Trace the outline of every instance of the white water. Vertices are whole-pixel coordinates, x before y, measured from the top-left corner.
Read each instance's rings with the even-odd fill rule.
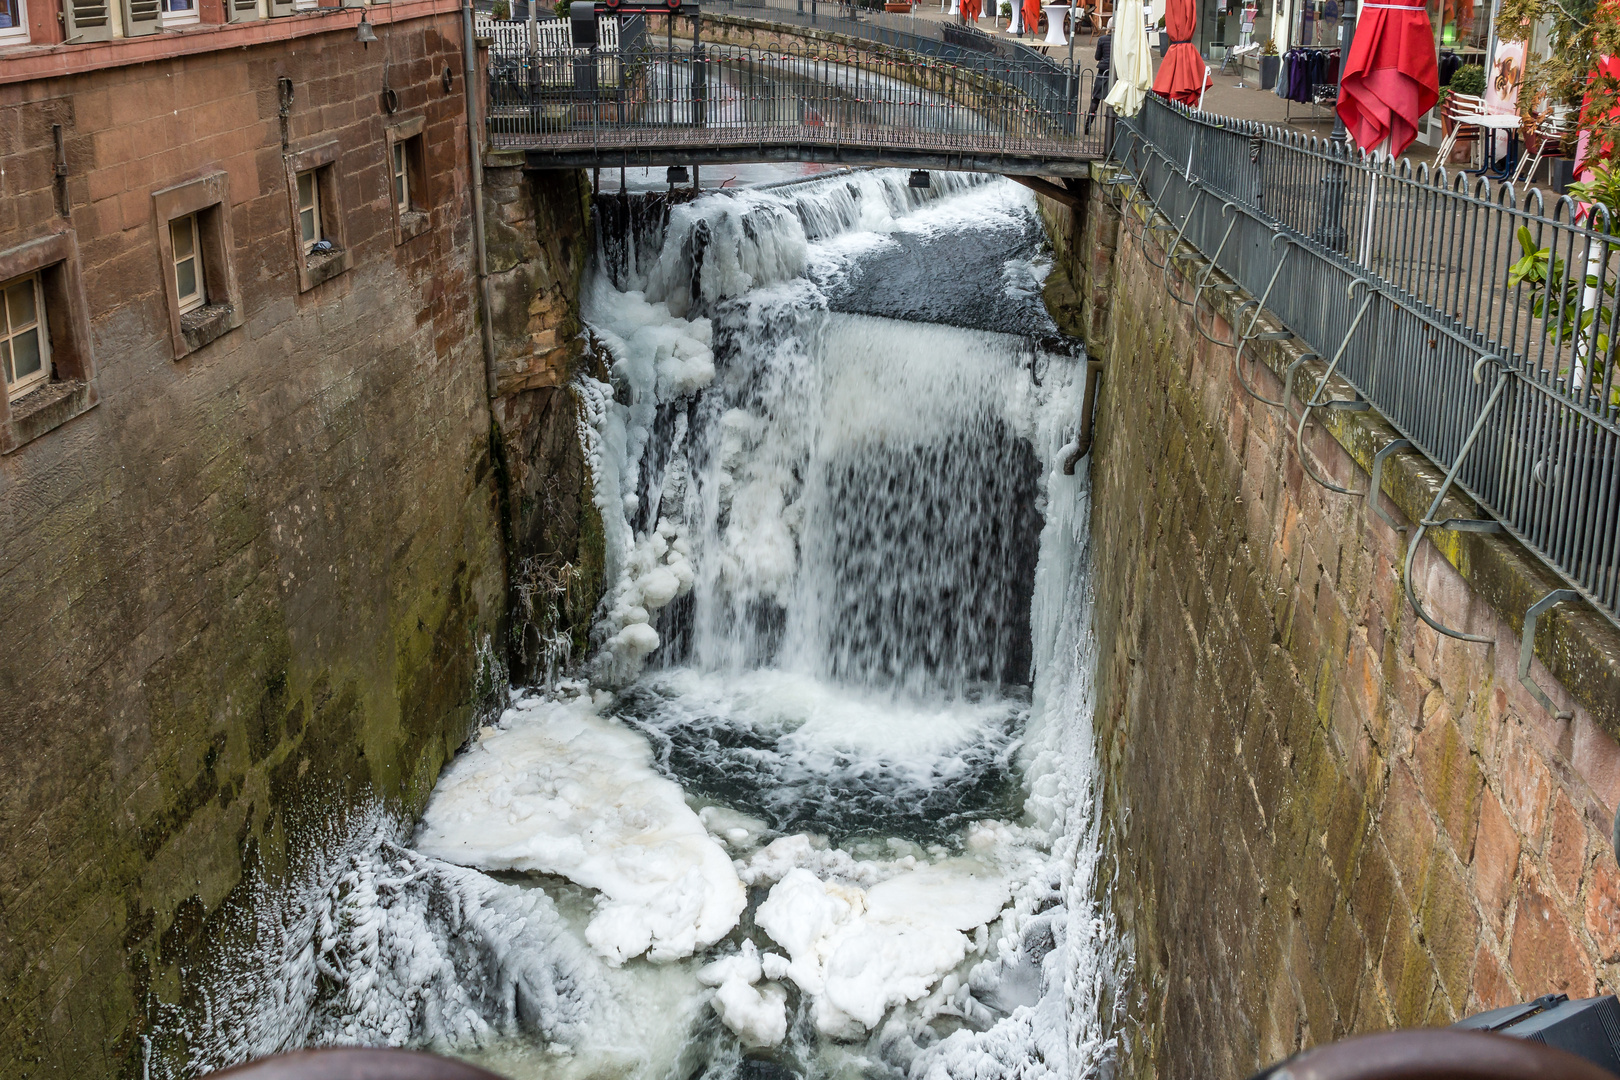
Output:
[[[1021,188],[936,174],[937,199],[906,189],[903,174],[861,174],[778,191],[716,194],[673,210],[665,237],[631,235],[589,283],[584,315],[611,358],[611,383],[583,381],[584,439],[607,538],[608,584],[587,668],[555,688],[525,694],[448,767],[414,837],[378,816],[338,826],[309,858],[303,892],[264,894],[194,1010],[170,1018],[197,1069],[301,1044],[430,1045],[517,1077],[694,1078],[907,1075],[915,1080],[1089,1075],[1107,1070],[1116,953],[1096,898],[1086,480],[1058,467],[1078,420],[1083,362],[1046,354],[1023,336],[830,311],[863,258],[916,237],[974,240],[975,230],[1027,225],[1033,202]],[[1045,265],[1032,249],[971,271],[1008,303],[1037,292]]]

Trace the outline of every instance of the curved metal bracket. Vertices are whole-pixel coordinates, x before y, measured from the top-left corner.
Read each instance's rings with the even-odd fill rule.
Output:
[[[1376,452],[1373,459],[1368,494],[1370,504],[1378,516],[1383,519],[1390,528],[1399,533],[1406,533],[1407,526],[1399,524],[1383,509],[1378,496],[1381,490],[1381,476],[1385,461],[1390,455],[1401,449],[1411,448],[1413,444],[1404,438],[1398,438],[1391,441]]]
[[[1282,398],[1280,405],[1289,416],[1290,420],[1294,419],[1291,409],[1287,403],[1293,395],[1292,385],[1296,374],[1306,361],[1313,359],[1322,359],[1317,353],[1305,352],[1294,360],[1285,371]]]
[[[1234,215],[1229,222],[1219,244],[1204,266],[1194,284],[1194,293],[1191,300],[1183,300],[1176,291],[1170,287],[1168,268],[1164,271],[1164,283],[1173,300],[1184,306],[1192,306],[1194,310],[1194,322],[1204,336],[1216,344],[1229,346],[1231,344],[1217,341],[1204,332],[1196,317],[1198,305],[1204,289],[1209,288],[1209,278],[1216,269],[1218,260],[1237,223],[1237,219]],[[1228,213],[1236,205],[1229,201],[1224,201],[1221,208],[1221,217],[1227,217]]]
[[[1234,357],[1234,370],[1240,386],[1252,397],[1270,406],[1287,409],[1288,391],[1286,385],[1282,400],[1273,400],[1259,393],[1244,378],[1242,368],[1242,353],[1249,341],[1267,339],[1274,340],[1279,339],[1270,335],[1254,333],[1266,303],[1279,279],[1294,245],[1279,231],[1272,236],[1271,245],[1274,250],[1278,239],[1284,240],[1287,244],[1264,291],[1257,300],[1248,302],[1235,313],[1234,330],[1237,337],[1237,345]],[[1242,311],[1251,302],[1255,309],[1246,332],[1240,328]],[[1291,331],[1286,337],[1293,337]]]
[[[1409,603],[1421,619],[1436,631],[1457,639],[1488,644],[1495,640],[1489,637],[1468,634],[1450,629],[1429,616],[1415,596],[1412,580],[1412,571],[1416,553],[1426,530],[1431,527],[1443,527],[1447,524],[1433,519],[1453,483],[1512,374],[1506,366],[1500,368],[1496,383],[1426,514],[1408,544],[1403,570],[1403,588]],[[1475,363],[1474,380],[1480,383],[1483,365],[1488,361],[1502,362],[1499,357],[1488,354]]]
[[[1518,680],[1542,706],[1557,719],[1571,719],[1573,714],[1569,711],[1559,711],[1548,695],[1531,679],[1529,673],[1534,651],[1535,627],[1540,616],[1558,603],[1579,597],[1577,590],[1559,589],[1550,592],[1530,607],[1526,613],[1523,626],[1518,667]]]
[[[1339,346],[1312,393],[1303,403],[1296,432],[1296,449],[1304,473],[1321,486],[1339,494],[1365,496],[1366,492],[1357,491],[1344,487],[1318,476],[1312,467],[1303,447],[1303,432],[1313,409],[1323,407],[1351,407],[1368,408],[1367,403],[1358,401],[1337,401],[1321,399],[1321,395],[1371,304],[1376,292],[1370,288]],[[1356,286],[1361,281],[1353,281],[1349,288],[1352,296]]]
[[[1175,174],[1168,170],[1165,181],[1160,190],[1158,198],[1147,202],[1148,213],[1141,229],[1131,229],[1128,223],[1129,217],[1125,218],[1127,230],[1135,242],[1145,247],[1147,234],[1157,228],[1151,223],[1154,216],[1164,216],[1159,206],[1168,187]],[[1145,176],[1131,192],[1132,199],[1139,196],[1145,189]],[[1145,256],[1151,261],[1151,256]]]
[[[1204,189],[1200,187],[1194,189],[1193,200],[1176,232],[1175,240],[1166,251],[1164,263],[1154,259],[1147,249],[1146,242],[1147,235],[1162,228],[1167,229],[1171,220],[1161,209],[1160,214],[1165,220],[1165,224],[1160,226],[1150,225],[1146,226],[1141,240],[1143,244],[1143,255],[1155,268],[1166,269],[1180,246],[1187,227],[1204,193]],[[1165,185],[1160,194],[1160,201],[1175,175],[1172,170],[1167,176]]]

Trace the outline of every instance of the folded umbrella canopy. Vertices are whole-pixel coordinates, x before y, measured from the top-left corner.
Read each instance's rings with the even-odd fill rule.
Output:
[[[1192,44],[1196,28],[1195,0],[1166,0],[1164,18],[1171,45],[1162,62],[1152,87],[1153,91],[1173,100],[1192,106],[1198,105],[1207,86],[1208,69],[1196,46]]]
[[[1037,32],[1041,11],[1041,0],[1023,0],[1022,6],[1023,10],[1023,19],[1022,30],[1032,35]]]
[[[1398,156],[1416,137],[1418,120],[1432,108],[1438,99],[1439,76],[1434,34],[1424,5],[1408,3],[1363,3],[1350,52],[1342,71],[1337,111],[1359,148],[1374,151],[1387,141],[1389,155]]]
[[[964,22],[976,22],[981,15],[980,0],[961,0],[960,13]]]
[[[1112,71],[1115,81],[1106,96],[1106,102],[1117,114],[1129,117],[1139,112],[1152,85],[1151,47],[1146,29],[1141,0],[1120,0],[1116,7],[1112,45]]]

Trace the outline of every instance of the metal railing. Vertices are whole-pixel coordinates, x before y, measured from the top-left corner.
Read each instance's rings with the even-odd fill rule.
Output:
[[[1025,155],[1058,162],[1096,159],[1103,154],[1105,123],[1101,117],[1087,125],[1093,72],[968,51],[956,60],[900,48],[881,50],[816,43],[785,49],[712,45],[667,47],[657,33],[631,33],[627,26],[618,51],[561,49],[491,55],[489,125],[493,146],[529,149],[723,147],[791,143],[967,155]]]
[[[1526,642],[1542,610],[1578,595],[1620,626],[1620,391],[1613,365],[1620,313],[1613,294],[1620,275],[1620,237],[1611,236],[1601,207],[1594,222],[1568,197],[1547,206],[1542,193],[1430,169],[1347,155],[1332,144],[1252,123],[1195,113],[1152,97],[1136,118],[1119,120],[1113,152],[1133,186],[1127,198],[1150,202],[1164,221],[1149,221],[1172,253],[1186,241],[1253,298],[1241,305],[1229,346],[1248,392],[1288,413],[1290,430],[1311,478],[1340,493],[1363,496],[1317,474],[1303,452],[1305,431],[1317,409],[1375,407],[1401,435],[1374,457],[1373,486],[1388,454],[1415,448],[1445,471],[1445,483],[1409,541],[1405,577],[1408,598],[1424,621],[1451,636],[1484,640],[1447,628],[1428,615],[1412,590],[1412,558],[1426,529],[1507,531],[1567,582],[1530,609]],[[1327,363],[1327,372],[1302,387],[1290,368],[1280,399],[1267,398],[1251,385],[1242,355],[1250,340],[1295,335]],[[1444,497],[1455,484],[1491,516],[1479,522],[1440,518]],[[1215,285],[1207,269],[1175,298],[1196,308]],[[1354,389],[1355,399],[1331,400],[1334,374]],[[1288,329],[1258,333],[1262,309]],[[1299,393],[1300,413],[1289,402],[1291,389]]]
[[[522,54],[530,50],[530,29],[527,21],[519,19],[497,20],[479,14],[475,20],[475,32],[478,36],[490,38],[493,43],[491,51],[497,55]],[[553,51],[575,47],[573,42],[570,22],[552,17],[536,22],[535,33],[539,49],[543,51]],[[618,18],[603,17],[598,20],[599,46],[603,51],[613,52],[619,49],[620,22]]]

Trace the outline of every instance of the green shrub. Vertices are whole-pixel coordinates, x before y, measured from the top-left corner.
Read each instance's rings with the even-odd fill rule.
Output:
[[[1486,87],[1486,78],[1483,66],[1470,64],[1461,66],[1454,73],[1449,85],[1452,92],[1476,96],[1484,95]]]

